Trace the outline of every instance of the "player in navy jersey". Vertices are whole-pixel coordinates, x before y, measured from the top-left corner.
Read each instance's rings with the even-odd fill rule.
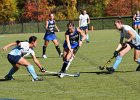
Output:
[[[138,27],[138,34],[140,34],[140,12],[138,10],[137,12],[133,17],[133,28],[136,30]]]
[[[82,45],[82,43],[86,38],[86,36],[83,32],[83,31],[78,28],[75,28],[73,23],[72,22],[71,20],[67,25],[68,29],[65,33],[65,40],[63,46],[64,47],[63,58],[64,63],[63,64],[60,72],[60,76],[63,77],[63,73],[67,72],[66,71],[66,68],[72,56],[73,57],[74,56],[73,51],[74,53],[74,50],[78,48],[78,47]],[[81,37],[83,38],[79,39],[79,35],[83,36]]]
[[[31,63],[27,61],[24,57],[30,55],[31,55],[35,63],[39,68],[42,71],[40,72],[44,72],[47,71],[43,69],[40,63],[36,57],[33,48],[36,47],[37,43],[37,37],[33,36],[32,35],[29,39],[29,41],[17,41],[9,44],[4,47],[3,49],[6,50],[10,47],[13,46],[15,46],[10,52],[7,57],[8,61],[11,63],[12,67],[8,74],[5,77],[6,80],[13,80],[15,79],[11,76],[19,69],[20,66],[24,66],[26,67],[28,72],[30,73],[33,78],[32,81],[42,81],[43,79],[38,77],[34,69],[33,65],[29,64]]]
[[[60,51],[59,43],[57,39],[54,30],[55,32],[55,27],[59,33],[59,30],[57,26],[56,27],[56,23],[54,19],[54,14],[50,14],[49,16],[49,20],[46,21],[46,25],[45,29],[46,27],[46,32],[44,38],[43,52],[42,56],[43,58],[47,58],[46,54],[44,53],[46,53],[46,49],[49,43],[49,41],[52,41],[53,42],[60,57],[62,56],[61,49]]]

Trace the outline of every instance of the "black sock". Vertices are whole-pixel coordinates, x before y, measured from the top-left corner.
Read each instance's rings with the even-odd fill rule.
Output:
[[[46,51],[46,46],[43,46],[43,55],[45,55]]]
[[[57,51],[60,56],[61,52],[61,51],[59,46],[55,46]]]
[[[64,61],[62,68],[61,67],[61,72],[64,73],[66,72],[66,68],[69,62],[70,61]]]
[[[140,34],[140,29],[138,29],[138,34]]]

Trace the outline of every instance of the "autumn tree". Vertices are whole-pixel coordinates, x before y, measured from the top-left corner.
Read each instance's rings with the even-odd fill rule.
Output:
[[[135,10],[140,10],[140,0],[110,0],[110,1],[107,6],[106,9],[107,16],[124,16],[131,15],[135,12],[137,11]]]
[[[106,15],[105,10],[106,5],[108,4],[109,0],[78,0],[78,9],[79,11],[83,9],[86,9],[89,15],[89,16],[94,17],[102,17]]]
[[[48,6],[48,4],[47,0],[39,0],[41,1],[37,0],[35,1],[27,1],[25,4],[25,5],[23,13],[23,18],[27,20],[41,21],[46,19],[50,13],[51,11],[55,6]]]
[[[67,3],[68,3],[67,10],[67,18],[72,20],[73,19],[77,19],[79,15],[79,14],[76,7],[77,5],[77,0],[68,0]]]
[[[12,22],[16,20],[16,16],[18,16],[18,11],[17,6],[16,8],[17,2],[14,0],[0,0],[0,22],[10,22],[11,21]]]

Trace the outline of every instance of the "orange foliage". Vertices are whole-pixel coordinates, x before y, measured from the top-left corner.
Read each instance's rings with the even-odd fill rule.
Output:
[[[30,1],[26,2],[24,9],[23,16],[23,18],[30,20],[41,21],[46,19],[46,15],[47,16],[47,18],[50,13],[50,11],[48,7],[48,2],[45,0],[40,0],[40,2]]]
[[[131,14],[137,10],[140,10],[140,1],[138,0],[131,0],[133,1],[129,0],[110,0],[110,1],[107,6],[106,8],[106,12],[107,16],[122,16],[133,15]]]

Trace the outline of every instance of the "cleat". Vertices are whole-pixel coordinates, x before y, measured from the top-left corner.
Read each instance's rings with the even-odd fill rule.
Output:
[[[116,70],[112,67],[108,67],[105,69],[107,69],[109,74],[111,74]]]
[[[60,53],[59,57],[63,57],[63,53]]]
[[[7,74],[4,78],[6,79],[4,80],[16,80],[12,77],[9,77]]]
[[[136,71],[140,71],[140,65],[139,65],[136,70]]]
[[[47,56],[46,55],[42,55],[43,58],[47,58]]]
[[[43,78],[41,78],[37,77],[36,79],[32,79],[32,82],[37,81],[43,81]]]
[[[89,41],[86,41],[86,43],[89,43]]]
[[[59,73],[58,76],[59,78],[63,78],[65,75],[65,73]]]

